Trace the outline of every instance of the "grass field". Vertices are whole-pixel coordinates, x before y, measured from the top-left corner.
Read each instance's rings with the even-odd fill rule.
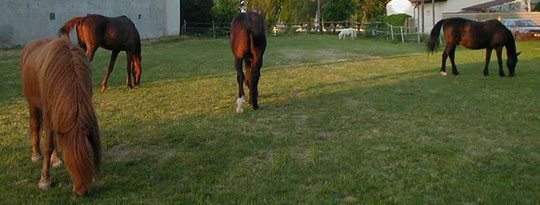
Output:
[[[53,169],[51,173],[53,189],[41,192],[37,186],[41,165],[30,162],[31,145],[28,135],[28,118],[27,103],[22,95],[18,63],[20,50],[0,51],[0,203],[15,204],[60,203],[95,203],[276,204],[390,203],[407,204],[416,203],[537,204],[540,200],[540,42],[518,42],[518,50],[522,52],[514,78],[498,78],[496,56],[492,56],[491,77],[482,76],[484,51],[459,49],[456,56],[460,77],[439,75],[440,53],[428,57],[422,45],[390,43],[386,41],[369,39],[338,41],[336,36],[290,36],[286,37],[270,37],[260,84],[260,111],[245,107],[245,114],[238,115],[234,113],[237,87],[232,57],[227,39],[197,39],[185,38],[146,43],[143,48],[143,67],[142,86],[131,91],[125,87],[125,55],[120,54],[106,93],[99,93],[99,86],[107,65],[110,52],[100,49],[93,63],[95,92],[94,101],[102,134],[104,154],[103,169],[89,197],[75,198],[70,194],[72,185],[65,166]]]

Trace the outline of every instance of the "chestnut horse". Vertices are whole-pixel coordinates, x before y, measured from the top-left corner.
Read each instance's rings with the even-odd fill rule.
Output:
[[[69,170],[73,184],[73,192],[78,196],[82,196],[88,193],[93,177],[98,173],[101,161],[101,145],[99,129],[92,102],[92,83],[91,72],[87,58],[82,50],[77,46],[70,43],[67,37],[55,39],[44,39],[33,41],[24,47],[21,58],[21,75],[24,95],[29,102],[30,118],[30,128],[33,136],[38,138],[41,125],[45,133],[42,151],[43,157],[43,164],[39,188],[46,190],[50,188],[50,160],[55,144],[55,140],[59,142],[65,163]]]
[[[126,83],[129,88],[133,88],[131,77],[133,76],[136,86],[140,85],[140,78],[142,73],[141,60],[141,46],[139,33],[132,21],[125,16],[114,17],[110,17],[94,14],[90,14],[85,17],[75,17],[66,22],[63,27],[59,29],[59,35],[67,35],[76,25],[77,29],[78,44],[84,49],[89,60],[92,61],[96,50],[100,47],[112,51],[112,54],[107,72],[102,82],[101,92],[106,90],[109,77],[114,67],[115,60],[120,51],[126,51],[127,59],[127,74]]]
[[[486,55],[484,73],[485,77],[489,75],[488,67],[490,60],[492,50],[495,49],[498,60],[499,70],[499,74],[502,78],[505,76],[502,65],[502,49],[506,46],[507,58],[507,66],[509,70],[509,75],[514,76],[519,53],[516,52],[515,40],[510,30],[497,20],[491,20],[483,22],[479,22],[461,18],[444,19],[438,22],[431,31],[430,38],[427,44],[428,52],[433,52],[438,46],[440,31],[443,27],[446,47],[442,55],[441,75],[446,76],[446,60],[449,55],[452,67],[452,72],[455,76],[459,74],[455,65],[454,56],[457,45],[461,45],[471,49],[486,49]]]
[[[258,84],[260,76],[260,71],[263,64],[263,55],[266,48],[266,33],[264,17],[259,14],[254,12],[248,13],[241,13],[234,17],[232,24],[232,31],[230,39],[232,51],[235,61],[235,66],[237,73],[237,81],[239,88],[239,92],[237,102],[237,106],[236,113],[243,113],[242,105],[244,101],[244,93],[243,82],[249,88],[250,94],[248,103],[252,105],[254,109],[258,109]],[[246,77],[244,74],[242,68],[242,63],[245,62]]]

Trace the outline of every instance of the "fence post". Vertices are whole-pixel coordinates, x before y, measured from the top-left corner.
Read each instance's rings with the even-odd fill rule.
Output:
[[[183,34],[186,35],[187,31],[187,23],[185,19],[184,21],[184,25]]]
[[[401,35],[402,41],[403,45],[404,43],[404,37],[403,30],[403,26],[400,26]]]
[[[215,32],[215,24],[213,20],[212,22],[212,27],[213,37],[215,38],[216,37]]]
[[[393,27],[394,26],[390,25],[391,31],[391,39],[394,40],[395,40],[394,37],[394,32]]]
[[[419,27],[415,28],[417,29],[417,35],[418,43],[420,43],[420,34]]]

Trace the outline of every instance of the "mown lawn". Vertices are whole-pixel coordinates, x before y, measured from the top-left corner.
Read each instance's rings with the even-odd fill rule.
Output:
[[[31,145],[28,135],[28,119],[27,102],[22,96],[18,63],[20,50],[0,51],[0,203],[12,204],[127,203],[279,204],[384,203],[408,204],[412,203],[539,204],[540,197],[540,42],[519,42],[517,50],[522,51],[515,78],[500,78],[497,74],[496,57],[492,55],[491,76],[485,78],[482,73],[485,52],[460,49],[455,56],[461,76],[439,76],[440,52],[432,56],[425,54],[423,45],[411,44],[400,45],[381,40],[367,39],[339,41],[336,36],[291,36],[287,37],[270,37],[260,84],[260,110],[256,111],[246,107],[243,115],[235,115],[236,79],[227,38],[202,39],[182,38],[144,44],[142,87],[132,90],[125,88],[125,55],[120,55],[106,93],[99,93],[99,87],[111,53],[100,49],[93,63],[95,91],[94,101],[102,134],[104,153],[103,169],[89,197],[75,198],[70,194],[72,185],[65,166],[52,170],[53,189],[41,192],[37,186],[41,165],[30,162]]]

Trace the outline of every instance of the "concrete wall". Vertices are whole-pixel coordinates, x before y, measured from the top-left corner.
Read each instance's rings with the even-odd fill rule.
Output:
[[[0,47],[6,47],[16,45],[22,45],[35,39],[56,36],[59,28],[67,21],[73,17],[78,16],[85,16],[91,13],[99,14],[107,16],[116,16],[125,15],[132,20],[139,31],[141,38],[150,38],[178,34],[180,26],[179,13],[179,0],[1,0],[0,7]],[[53,12],[55,17],[52,21],[50,17]]]
[[[447,18],[458,17],[467,18],[467,19],[483,21],[485,20],[496,19],[500,20],[505,19],[530,19],[534,21],[537,25],[540,25],[540,12],[514,12],[510,13],[445,13],[443,14],[443,18]]]

